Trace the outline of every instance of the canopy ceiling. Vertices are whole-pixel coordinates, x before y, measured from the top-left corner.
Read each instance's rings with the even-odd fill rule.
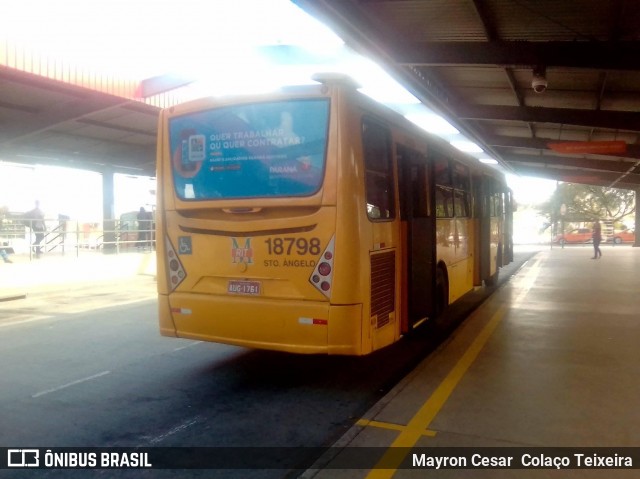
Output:
[[[633,0],[440,0],[295,0],[296,4],[332,28],[355,50],[377,60],[418,98],[441,113],[511,172],[563,181],[635,189],[640,188],[640,2]],[[157,107],[0,66],[0,158],[7,161],[53,164],[136,174],[154,175]],[[544,73],[548,87],[539,94],[532,89],[533,70]]]
[[[508,169],[519,174],[572,182],[636,189],[640,186],[640,114],[640,2],[633,0],[574,0],[570,2],[551,0],[294,0],[298,5],[328,25],[354,49],[379,61],[403,84],[425,103],[433,106],[482,146]],[[547,85],[543,92],[537,94],[532,87],[534,70],[543,72]],[[549,144],[581,142],[553,147]]]

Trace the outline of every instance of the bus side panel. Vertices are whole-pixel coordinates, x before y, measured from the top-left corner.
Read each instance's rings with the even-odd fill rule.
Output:
[[[371,351],[370,343],[362,337],[368,335],[369,322],[367,312],[368,308],[366,304],[368,300],[369,279],[368,251],[363,246],[371,235],[368,222],[362,213],[366,208],[364,201],[364,194],[355,174],[356,153],[349,142],[345,141],[340,144],[341,151],[338,169],[340,179],[337,183],[336,228],[334,286],[331,297],[332,314],[336,314],[340,325],[333,335],[334,319],[331,320],[329,347],[338,354],[365,354]],[[341,130],[340,138],[353,138],[353,132],[350,136],[347,130]],[[344,335],[350,337],[351,345],[344,343]],[[354,350],[351,352],[339,352],[350,348]]]
[[[497,260],[498,252],[498,245],[500,241],[500,225],[497,217],[493,216],[495,208],[494,198],[492,192],[493,179],[485,175],[476,175],[474,178],[476,186],[475,190],[477,235],[479,236],[476,241],[478,257],[476,263],[478,267],[478,272],[476,276],[476,285],[480,285],[484,282],[490,284],[494,281],[498,268]]]
[[[338,115],[333,123],[336,129],[332,138],[336,139],[334,153],[337,161],[328,161],[329,165],[335,163],[337,172],[334,180],[336,185],[336,230],[334,282],[336,286],[332,291],[331,302],[336,305],[346,305],[363,303],[368,287],[368,256],[361,246],[370,235],[369,223],[366,219],[363,181],[357,172],[362,169],[360,146],[360,120],[353,114],[346,113]],[[346,99],[338,96],[334,101],[332,113],[351,111],[345,106]]]
[[[476,263],[475,259],[476,255],[474,255],[476,242],[476,221],[472,217],[466,218],[468,253],[466,263],[467,261],[467,270],[466,283],[467,291],[473,290],[475,283]]]
[[[345,109],[351,113],[342,117],[347,123],[342,129],[343,160],[348,158],[348,163],[343,161],[339,177],[341,186],[338,207],[343,207],[342,220],[337,222],[346,234],[344,238],[353,260],[358,259],[350,276],[356,287],[352,290],[354,302],[362,303],[361,354],[366,354],[391,344],[400,338],[399,315],[397,311],[401,289],[401,276],[400,259],[395,257],[399,252],[400,233],[399,218],[385,221],[373,221],[368,218],[365,182],[365,166],[363,140],[363,125],[366,117],[375,118],[369,110],[356,103]],[[388,126],[390,154],[393,159],[393,130]],[[395,160],[393,164],[394,178],[397,178]],[[397,183],[395,189],[397,207]],[[384,256],[383,262],[376,261]]]
[[[454,274],[452,266],[455,262],[455,249],[453,243],[453,236],[452,232],[454,227],[453,222],[455,220],[448,218],[438,218],[436,221],[436,245],[437,264],[444,264],[446,267],[446,272],[449,279],[449,286],[452,282],[451,278]],[[451,303],[451,288],[449,288],[449,296],[448,303]]]
[[[491,217],[490,222],[490,275],[492,276],[497,273],[500,265],[499,262],[499,252],[501,237],[501,222],[499,218],[495,217]]]
[[[455,251],[455,263],[452,267],[454,281],[450,277],[450,285],[453,286],[450,290],[450,302],[454,302],[468,292],[473,288],[473,260],[472,249],[473,245],[472,238],[472,221],[468,218],[464,217],[454,219],[455,227],[455,239],[454,243]]]
[[[372,231],[372,241],[366,277],[370,279],[370,296],[368,300],[369,314],[365,317],[369,318],[368,331],[369,333],[371,352],[391,344],[400,338],[400,315],[398,309],[400,303],[402,282],[402,270],[400,242],[400,222],[397,218],[393,221],[374,223],[370,223]]]
[[[481,230],[480,226],[481,222],[479,218],[474,218],[473,221],[474,238],[473,242],[474,248],[474,269],[473,282],[474,286],[482,286],[481,267]]]
[[[466,278],[466,261],[460,261],[449,266],[448,270],[449,290],[449,303],[451,304],[467,292],[464,286],[464,282]]]

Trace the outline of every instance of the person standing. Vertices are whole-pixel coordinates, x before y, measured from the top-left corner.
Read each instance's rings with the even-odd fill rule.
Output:
[[[152,213],[146,211],[144,207],[140,207],[137,217],[138,223],[138,248],[146,248],[147,245],[150,245],[151,232],[152,224]]]
[[[602,239],[601,230],[601,224],[597,218],[593,225],[592,240],[593,238],[594,255],[591,259],[599,259],[602,255],[600,248],[600,244]]]
[[[35,247],[36,258],[40,257],[42,250],[41,243],[45,236],[46,226],[44,219],[44,214],[40,208],[39,200],[36,200],[34,209],[26,213],[26,217],[29,222],[28,224],[35,235],[34,247]]]

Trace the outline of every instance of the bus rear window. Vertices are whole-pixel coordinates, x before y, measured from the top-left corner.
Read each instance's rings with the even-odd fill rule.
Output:
[[[209,110],[173,118],[169,124],[169,134],[173,175],[176,194],[182,200],[200,200],[271,197],[307,196],[317,192],[322,183],[325,161],[329,112],[328,99],[287,101],[240,105]]]

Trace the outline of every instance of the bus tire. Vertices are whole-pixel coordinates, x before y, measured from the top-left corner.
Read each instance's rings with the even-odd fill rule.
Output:
[[[436,269],[435,303],[436,301],[435,312],[435,317],[440,318],[448,306],[449,298],[449,291],[447,275],[444,267],[438,266]]]
[[[485,279],[485,283],[486,285],[491,287],[496,285],[498,283],[499,271],[498,269],[494,274]]]

